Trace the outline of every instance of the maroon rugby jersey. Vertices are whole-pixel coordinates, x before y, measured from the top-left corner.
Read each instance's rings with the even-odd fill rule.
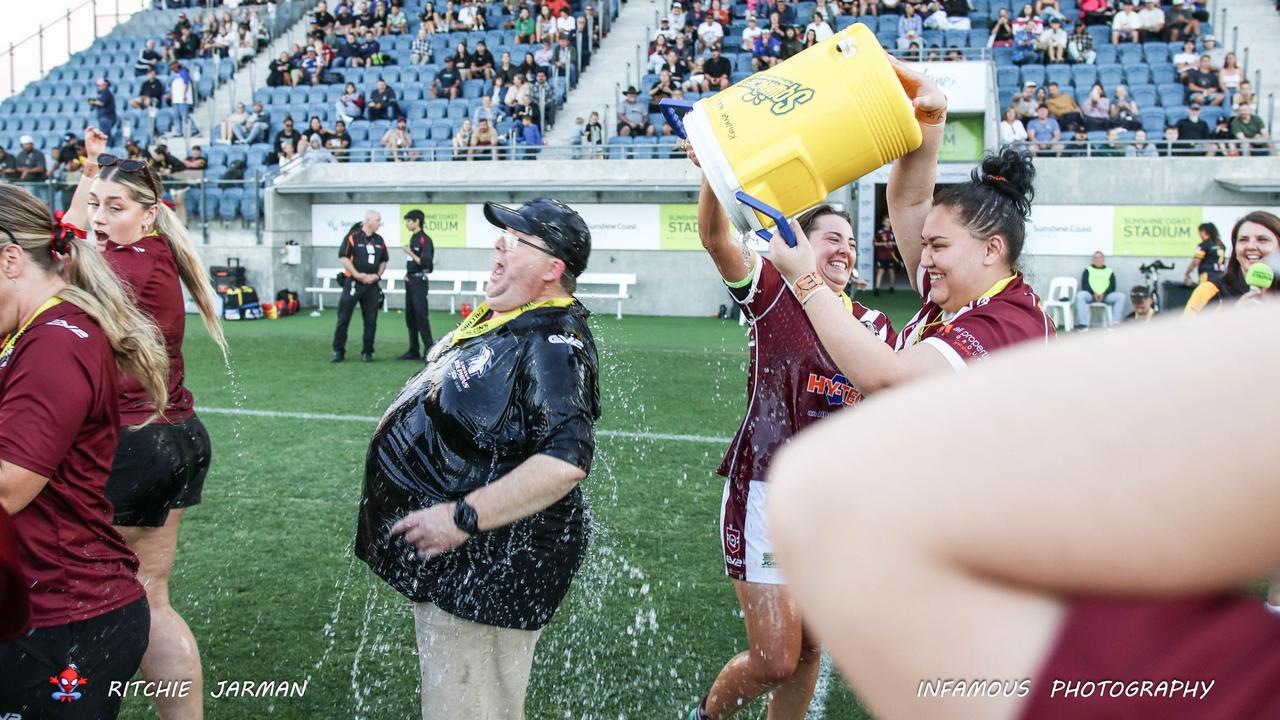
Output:
[[[792,289],[769,260],[757,256],[749,294],[739,302],[751,323],[749,347],[751,356],[747,382],[747,407],[743,422],[716,472],[740,484],[765,480],[767,468],[775,451],[803,428],[841,408],[857,404],[863,396],[840,371],[822,345]],[[882,313],[853,302],[852,314],[883,341],[888,339],[888,321]]]
[[[1053,324],[1043,311],[1039,298],[1019,273],[993,288],[996,292],[967,304],[948,320],[943,321],[943,309],[929,298],[930,282],[926,270],[919,268],[917,286],[924,301],[922,307],[903,328],[894,342],[895,351],[899,351],[920,343],[932,345],[959,371],[971,360],[987,357],[991,351],[1029,340],[1047,341],[1056,335]]]
[[[34,499],[11,517],[19,538],[20,567],[29,585],[32,628],[50,627],[97,617],[143,597],[144,590],[135,577],[139,562],[112,525],[113,511],[104,491],[117,447],[120,423],[117,402],[117,365],[102,330],[83,310],[65,301],[41,313],[19,339],[10,357],[0,362],[0,459],[50,479]]]
[[[182,349],[185,327],[184,303],[177,265],[168,240],[162,236],[149,236],[129,245],[120,245],[108,240],[104,254],[119,278],[132,292],[137,308],[152,319],[162,333],[169,360],[168,403],[164,413],[167,422],[175,424],[185,421],[193,415],[193,395],[184,385],[185,371]],[[120,412],[122,425],[138,425],[144,423],[155,411],[154,405],[137,379],[123,374],[120,379]]]

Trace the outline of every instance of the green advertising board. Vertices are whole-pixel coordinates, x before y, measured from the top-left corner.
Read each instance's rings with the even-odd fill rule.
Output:
[[[430,236],[435,247],[449,247],[462,248],[467,246],[467,216],[465,204],[401,204],[398,218],[394,218],[400,228],[400,244],[407,247],[411,236],[402,219],[405,214],[411,210],[420,210],[424,215],[423,231]],[[391,220],[384,218],[384,223]]]
[[[944,134],[939,155],[939,162],[976,162],[981,160],[984,152],[984,124],[982,116],[963,116],[948,119],[944,129]]]
[[[1193,248],[1199,243],[1198,226],[1203,220],[1204,210],[1199,206],[1115,206],[1114,211],[1113,254],[1120,255],[1160,257],[1165,256],[1181,257],[1186,255],[1189,248]]]
[[[697,206],[693,204],[663,204],[659,206],[660,236],[659,250],[703,250],[698,231]]]

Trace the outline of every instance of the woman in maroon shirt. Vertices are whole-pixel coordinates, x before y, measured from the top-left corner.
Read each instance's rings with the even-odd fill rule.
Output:
[[[186,387],[182,349],[185,325],[182,285],[196,301],[209,334],[225,353],[225,341],[213,302],[213,290],[184,225],[161,200],[159,179],[148,166],[104,155],[106,137],[95,128],[87,128],[85,137],[88,162],[66,218],[68,223],[89,228],[111,267],[131,292],[136,307],[153,321],[162,334],[169,365],[167,403],[156,405],[133,376],[121,377],[118,399],[121,426],[147,425],[122,431],[106,490],[115,510],[114,522],[140,561],[138,576],[146,590],[151,609],[151,642],[140,668],[146,680],[176,679],[192,681],[191,691],[184,697],[155,698],[161,718],[201,717],[203,694],[200,652],[190,629],[169,603],[169,578],[175,555],[180,523],[185,508],[198,504],[211,457],[208,433],[194,413],[192,394]]]
[[[99,253],[53,221],[48,208],[26,190],[0,184],[0,332],[7,334],[0,351],[0,501],[17,530],[19,567],[30,591],[30,630],[13,642],[0,645],[0,717],[40,718],[69,702],[82,717],[115,718],[121,699],[108,692],[113,681],[127,681],[137,669],[148,640],[149,614],[142,587],[134,576],[139,562],[111,525],[112,509],[105,495],[107,477],[118,440],[117,376],[122,370],[140,379],[146,393],[159,405],[165,403],[167,364],[159,335],[152,324],[138,312]]]

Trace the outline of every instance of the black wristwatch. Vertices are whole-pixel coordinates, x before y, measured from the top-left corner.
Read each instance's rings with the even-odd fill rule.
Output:
[[[453,520],[457,528],[471,536],[475,535],[479,532],[478,523],[477,511],[464,500],[459,500],[455,504]]]

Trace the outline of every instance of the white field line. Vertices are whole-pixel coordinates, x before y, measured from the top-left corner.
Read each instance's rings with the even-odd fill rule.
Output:
[[[371,416],[265,410],[213,407],[201,407],[196,408],[197,412],[202,414],[262,417],[321,421],[375,423],[379,421],[379,417]],[[699,435],[641,432],[614,430],[596,430],[597,437],[712,444],[728,444],[732,438]]]

